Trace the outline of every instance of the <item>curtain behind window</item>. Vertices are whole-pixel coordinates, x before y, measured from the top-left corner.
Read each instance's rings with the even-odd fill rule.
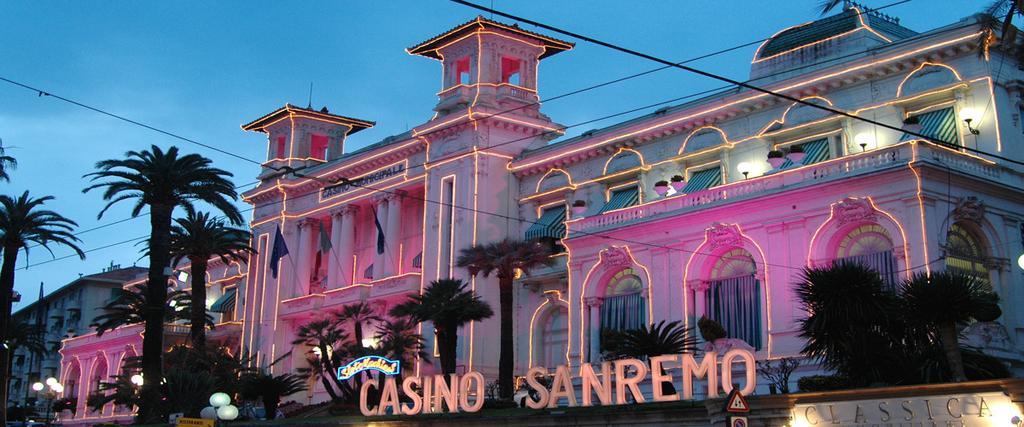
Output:
[[[895,292],[899,281],[896,261],[892,250],[841,258],[835,260],[835,264],[844,263],[858,264],[871,269],[879,273],[883,283],[888,291]]]
[[[707,294],[707,316],[712,319],[718,321],[728,332],[729,337],[743,340],[756,349],[762,348],[761,337],[762,337],[759,281],[753,276],[743,276],[720,280],[712,281]]]

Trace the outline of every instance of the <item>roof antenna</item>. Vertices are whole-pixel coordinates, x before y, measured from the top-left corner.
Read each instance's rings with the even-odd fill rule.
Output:
[[[307,109],[312,109],[312,102],[311,104],[312,98],[313,86],[313,82],[311,81],[310,83],[308,100]]]
[[[494,11],[493,13],[494,7],[494,0],[490,0],[490,7],[491,11],[490,14],[490,19],[493,20],[494,18]]]

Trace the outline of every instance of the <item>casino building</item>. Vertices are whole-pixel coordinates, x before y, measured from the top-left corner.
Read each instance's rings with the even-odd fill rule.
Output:
[[[515,316],[516,371],[600,360],[600,329],[624,329],[659,320],[680,320],[693,327],[702,315],[716,319],[763,360],[800,355],[797,320],[804,316],[791,287],[804,267],[849,260],[873,267],[892,287],[914,272],[956,269],[985,277],[1001,298],[1004,314],[998,323],[971,326],[964,339],[1005,360],[1018,374],[1024,366],[1024,313],[1014,308],[1024,303],[1024,272],[1014,264],[1024,248],[1024,168],[1005,159],[1024,161],[1024,73],[1000,51],[980,52],[977,17],[919,33],[880,13],[852,6],[834,15],[779,31],[759,47],[750,62],[750,83],[786,95],[948,142],[949,147],[921,141],[905,133],[750,90],[730,89],[570,138],[562,138],[564,127],[541,111],[538,83],[541,61],[571,50],[574,44],[480,16],[407,49],[408,53],[439,62],[442,84],[432,118],[409,131],[352,151],[345,148],[375,122],[287,104],[241,127],[266,136],[267,154],[259,186],[243,195],[255,208],[251,222],[255,255],[237,271],[222,272],[215,293],[231,300],[232,345],[285,373],[305,366],[307,349],[291,346],[297,326],[359,300],[371,303],[381,315],[437,278],[462,278],[497,310],[497,279],[471,276],[453,263],[461,248],[506,238],[546,240],[558,251],[553,266],[517,278]],[[459,339],[459,371],[481,371],[489,380],[496,377],[499,345],[498,318],[465,326]],[[64,361],[102,350],[106,337],[78,337],[65,343]],[[278,229],[289,249],[274,273],[270,263]],[[320,402],[328,396],[318,387],[299,401]],[[438,371],[436,361],[414,367],[421,375]],[[428,324],[421,330],[430,348],[434,342]],[[283,166],[302,172],[285,175]]]

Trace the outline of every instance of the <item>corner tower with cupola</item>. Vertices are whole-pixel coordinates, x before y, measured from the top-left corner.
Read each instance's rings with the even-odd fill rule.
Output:
[[[540,112],[537,77],[540,60],[572,48],[573,44],[479,17],[406,50],[410,53],[440,61],[442,66],[442,86],[434,118],[413,130],[412,135],[428,145],[424,215],[424,250],[435,262],[423,265],[424,286],[437,279],[451,277],[466,280],[498,313],[499,303],[497,278],[470,277],[465,269],[456,267],[456,259],[463,248],[511,237],[519,238],[517,183],[507,169],[508,163],[529,148],[542,146],[562,133],[562,128]],[[471,325],[461,333],[459,360],[468,369],[478,370],[491,377],[496,374],[499,348],[499,319],[497,314],[493,319]]]

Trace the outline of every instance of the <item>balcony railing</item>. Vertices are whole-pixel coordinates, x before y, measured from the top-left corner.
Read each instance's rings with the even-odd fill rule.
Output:
[[[497,92],[499,97],[508,97],[527,102],[535,102],[539,99],[534,92],[519,86],[504,84],[498,86]]]
[[[282,300],[279,313],[280,317],[287,318],[302,316],[315,311],[339,307],[369,298],[378,298],[404,294],[412,292],[418,292],[420,284],[420,273],[406,273],[404,274],[377,280],[362,284],[355,284],[340,288],[326,290],[321,293],[314,293],[299,297]]]
[[[924,144],[903,143],[889,147],[830,160],[816,164],[770,174],[719,186],[697,192],[666,197],[645,204],[592,216],[568,222],[570,239],[574,233],[586,232],[620,226],[668,213],[677,214],[700,209],[709,205],[755,197],[783,189],[788,190],[851,177],[890,168],[904,166],[914,159],[914,151],[916,146],[918,160],[957,171],[997,181],[1020,188],[1024,183],[1021,174],[1005,173],[1000,167],[987,161],[947,149]]]

